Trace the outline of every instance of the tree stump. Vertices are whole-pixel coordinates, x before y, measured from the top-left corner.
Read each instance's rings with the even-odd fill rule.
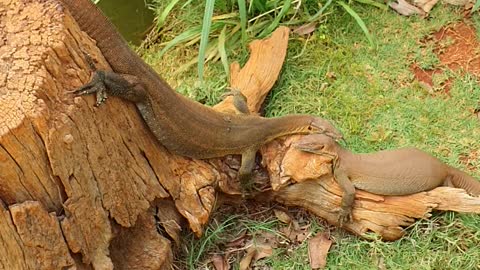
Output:
[[[238,195],[234,158],[228,157],[209,160],[194,160],[170,154],[151,134],[133,104],[112,97],[105,105],[95,108],[93,96],[75,98],[68,92],[88,82],[91,74],[83,53],[90,53],[99,69],[110,69],[94,41],[81,31],[67,10],[56,0],[23,1],[19,0],[0,0],[0,136],[0,269],[113,269],[168,269],[172,262],[172,246],[180,242],[180,231],[186,224],[199,236],[212,213],[218,191]],[[294,150],[290,146],[299,136],[273,141],[262,149],[263,163],[270,173],[273,198],[286,204],[302,206],[334,223],[336,219],[329,209],[339,204],[341,191],[328,176],[331,172],[330,161]],[[433,209],[480,212],[480,201],[454,189],[440,188],[433,191],[402,197],[386,197],[358,192],[353,223],[346,228],[362,236],[368,231],[376,232],[386,239],[396,239],[404,233],[401,228],[424,216]],[[232,65],[231,86],[240,90],[248,97],[250,111],[257,111],[281,70],[288,42],[288,28],[280,27],[269,39],[253,42],[250,47],[253,55],[242,70],[237,64]],[[219,111],[232,112],[231,100],[227,99],[216,107]]]

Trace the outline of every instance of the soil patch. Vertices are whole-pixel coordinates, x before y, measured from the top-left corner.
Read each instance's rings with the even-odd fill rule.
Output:
[[[463,72],[468,72],[480,78],[480,43],[477,38],[475,28],[464,22],[450,25],[443,28],[425,39],[423,43],[434,42],[434,52],[437,56],[440,62],[436,69],[430,70],[424,70],[414,63],[411,67],[417,80],[431,89],[436,88],[441,88],[446,94],[449,91],[451,82],[449,78],[446,77],[439,82],[435,82],[435,76],[441,77],[444,73],[445,68],[452,70],[459,70]]]

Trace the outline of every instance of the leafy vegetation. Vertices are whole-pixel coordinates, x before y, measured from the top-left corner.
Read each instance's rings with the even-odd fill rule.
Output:
[[[332,0],[327,0],[324,4],[320,1],[306,0],[276,0],[266,1],[252,0],[248,2],[244,0],[209,0],[202,5],[196,1],[191,0],[177,8],[182,12],[189,13],[184,9],[190,9],[192,5],[198,4],[204,7],[203,23],[189,27],[172,39],[166,42],[164,47],[160,53],[160,57],[176,46],[182,45],[186,46],[195,45],[200,41],[198,57],[188,62],[186,66],[181,68],[182,72],[197,62],[199,79],[203,80],[204,61],[216,61],[221,59],[223,63],[227,62],[225,48],[236,49],[239,43],[244,49],[248,39],[257,38],[262,38],[270,34],[281,24],[290,25],[297,25],[320,22],[324,20],[324,12],[332,5]],[[157,0],[156,4],[162,7],[158,9],[157,34],[161,35],[165,25],[165,21],[168,16],[180,2],[175,0],[162,4]],[[340,1],[336,2],[347,11],[355,20],[365,34],[371,45],[374,46],[373,38],[362,19],[349,4]],[[358,0],[360,2],[385,9],[385,5],[373,0]],[[216,8],[218,15],[213,15],[214,8]],[[224,65],[226,75],[229,69]]]
[[[477,105],[480,94],[480,85],[472,74],[449,70],[441,65],[431,45],[419,42],[445,25],[463,20],[462,10],[440,5],[433,10],[429,21],[416,17],[404,18],[390,11],[350,2],[348,6],[362,19],[375,44],[374,48],[357,21],[343,6],[333,5],[314,20],[319,24],[311,37],[291,36],[287,59],[278,82],[267,99],[266,116],[276,116],[294,113],[310,113],[330,119],[346,134],[348,148],[356,152],[365,152],[409,146],[414,146],[431,153],[449,164],[465,170],[473,176],[480,177],[479,169],[480,124],[472,112]],[[408,231],[404,238],[395,242],[367,241],[348,234],[340,229],[319,226],[312,217],[312,232],[330,231],[334,244],[328,256],[327,269],[474,269],[480,267],[480,218],[476,215],[449,213],[435,213],[433,217],[416,222]],[[222,59],[221,53],[229,56],[228,62],[209,62],[205,67],[205,82],[203,87],[197,87],[197,73],[184,67],[178,72],[179,66],[190,65],[197,54],[205,5],[201,0],[189,0],[183,7],[180,0],[169,13],[159,34],[163,51],[158,55],[158,46],[146,51],[145,58],[179,91],[206,104],[215,104],[227,83],[226,64],[234,60],[245,62],[249,54],[237,44],[242,44],[242,21],[236,1],[216,1],[210,34],[210,41],[205,55],[207,60]],[[205,241],[192,238],[192,244],[186,253],[190,268],[202,267],[201,263],[194,264],[200,258],[207,259],[220,243],[231,240],[230,236],[248,227],[260,231],[265,227],[274,230],[278,224],[272,223],[270,218],[249,223],[242,218],[229,219],[224,217],[228,222],[221,226],[212,223],[212,229],[205,234]],[[282,10],[284,1],[251,1],[245,6],[248,16],[247,39],[260,36]],[[263,263],[273,269],[309,269],[306,247],[306,243],[296,246],[277,250],[272,257],[264,259]],[[428,91],[415,80],[411,68],[412,63],[427,69],[440,68],[447,72],[452,83],[448,94],[440,88],[435,92]],[[300,9],[288,9],[280,23],[289,25],[306,22],[320,12],[330,2],[309,1],[301,1]],[[480,30],[480,19],[475,14],[471,22]],[[440,85],[446,78],[438,77],[435,82]],[[291,0],[291,6],[297,8],[299,1]],[[158,2],[162,12],[167,4]],[[266,7],[259,4],[264,3],[276,5]]]

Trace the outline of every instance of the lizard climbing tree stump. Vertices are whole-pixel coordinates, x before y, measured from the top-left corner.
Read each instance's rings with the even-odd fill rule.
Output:
[[[187,226],[200,236],[214,206],[217,192],[239,194],[236,171],[226,164],[233,158],[194,160],[170,154],[150,133],[133,104],[111,97],[106,104],[96,108],[94,97],[73,97],[68,91],[85,84],[92,74],[83,53],[88,53],[94,60],[97,68],[109,70],[109,66],[92,39],[82,32],[67,10],[56,0],[29,1],[13,0],[0,0],[0,255],[0,269],[54,269],[74,267],[86,269],[165,269],[171,265],[173,245],[180,242],[180,230]],[[338,188],[328,177],[330,160],[305,154],[290,148],[296,136],[272,142],[262,148],[263,164],[271,174],[272,198],[287,204],[302,206],[334,223],[336,218],[328,211],[340,202]],[[346,228],[360,235],[373,230],[386,239],[398,239],[403,233],[400,227],[410,224],[417,218],[426,216],[432,209],[479,212],[480,201],[454,189],[440,188],[433,191],[404,197],[385,197],[359,192],[354,211],[355,222]],[[281,70],[288,42],[288,29],[281,27],[268,39],[254,42],[251,46],[252,57],[242,70],[237,64],[232,65],[231,86],[242,91],[248,98],[250,112],[257,112]],[[232,112],[232,102],[228,99],[216,107],[219,111]]]

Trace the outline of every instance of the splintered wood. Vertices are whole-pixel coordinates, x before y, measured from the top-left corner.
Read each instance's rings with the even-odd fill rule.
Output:
[[[232,63],[230,69],[230,88],[241,91],[247,100],[249,111],[255,113],[259,111],[263,103],[265,98],[277,80],[281,70],[287,51],[289,32],[289,28],[285,27],[280,27],[267,39],[254,41],[249,45],[250,51],[250,56],[248,61],[242,69],[237,62]],[[235,113],[232,97],[228,97],[222,102],[214,106],[216,110],[227,113]]]

